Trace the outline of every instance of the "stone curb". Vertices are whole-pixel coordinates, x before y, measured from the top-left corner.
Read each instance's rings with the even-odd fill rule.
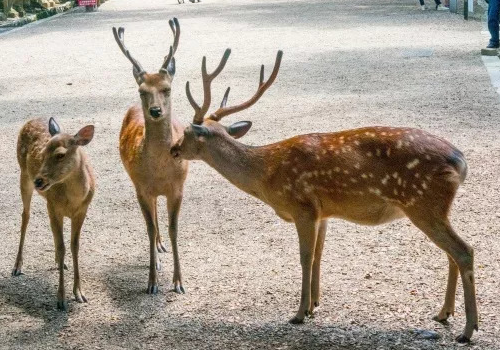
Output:
[[[36,14],[26,16],[9,22],[4,24],[0,24],[0,28],[19,27],[23,26],[41,19],[47,18],[67,11],[77,6],[75,1],[69,1],[64,4],[60,5],[53,8],[44,10]]]

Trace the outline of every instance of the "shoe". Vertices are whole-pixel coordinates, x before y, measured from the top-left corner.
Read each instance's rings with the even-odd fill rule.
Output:
[[[425,5],[421,5],[420,7],[422,11],[425,11],[426,10],[426,6]]]
[[[436,6],[436,10],[439,11],[447,11],[450,9],[446,7],[445,7],[441,4],[437,5]]]
[[[497,44],[491,43],[489,43],[486,48],[492,49],[496,49],[500,47],[500,46],[497,42]]]

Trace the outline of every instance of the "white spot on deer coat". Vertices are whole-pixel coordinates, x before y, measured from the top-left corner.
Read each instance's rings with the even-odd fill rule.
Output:
[[[412,169],[416,167],[420,162],[420,160],[416,158],[415,159],[407,163],[406,165],[408,169]]]
[[[383,185],[387,185],[387,183],[390,178],[390,177],[387,173],[386,175],[381,181],[381,182]]]
[[[375,188],[369,187],[368,190],[369,192],[374,194],[379,195],[381,194],[381,190],[377,188]]]

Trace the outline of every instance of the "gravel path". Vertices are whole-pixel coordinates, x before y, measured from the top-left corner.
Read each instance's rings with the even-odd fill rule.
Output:
[[[111,26],[125,25],[127,46],[147,70],[157,70],[172,41],[167,19],[178,16],[182,30],[173,89],[174,113],[187,125],[193,113],[184,94],[185,80],[191,80],[196,96],[201,94],[200,73],[201,56],[206,55],[211,68],[228,46],[233,52],[224,72],[213,84],[215,106],[227,85],[231,85],[233,103],[247,98],[257,88],[259,65],[264,62],[270,71],[278,48],[285,52],[278,79],[257,105],[224,122],[251,119],[255,125],[243,141],[257,146],[301,133],[338,130],[369,125],[411,126],[426,129],[451,141],[465,153],[471,171],[457,196],[451,218],[456,230],[475,248],[480,330],[474,335],[472,349],[500,349],[499,234],[500,103],[478,53],[485,43],[479,22],[464,22],[459,15],[417,9],[416,0],[311,0],[307,1],[207,0],[199,4],[177,5],[176,0],[110,0],[95,13],[74,12],[0,36],[0,203],[0,349],[137,349],[216,349],[427,349],[459,347],[453,340],[465,324],[462,288],[459,282],[455,317],[447,328],[430,320],[443,303],[448,264],[445,255],[406,219],[375,228],[330,220],[322,266],[322,305],[315,318],[298,327],[286,323],[299,305],[301,272],[295,227],[280,220],[271,209],[238,190],[202,162],[191,163],[180,220],[180,250],[186,295],[178,295],[168,290],[173,271],[171,253],[164,255],[158,296],[146,295],[148,247],[145,227],[131,183],[120,162],[117,141],[122,118],[128,106],[139,100],[130,65],[114,43]],[[96,125],[96,137],[87,149],[97,176],[98,188],[82,233],[80,270],[89,304],[71,302],[68,314],[55,311],[57,281],[52,240],[43,199],[35,194],[25,250],[24,276],[10,278],[19,239],[21,205],[15,147],[19,126],[32,116],[55,117],[63,129],[74,132],[89,122]],[[438,340],[420,340],[415,329],[436,330],[442,337]],[[166,208],[160,200],[160,230],[166,233]],[[69,251],[66,291],[72,291],[72,265]]]

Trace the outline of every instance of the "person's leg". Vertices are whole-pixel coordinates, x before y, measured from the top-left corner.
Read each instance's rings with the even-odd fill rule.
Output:
[[[488,28],[491,36],[488,47],[497,48],[499,45],[499,0],[490,0],[488,8]]]
[[[419,0],[420,4],[420,6],[424,6],[425,5],[424,0]]]

